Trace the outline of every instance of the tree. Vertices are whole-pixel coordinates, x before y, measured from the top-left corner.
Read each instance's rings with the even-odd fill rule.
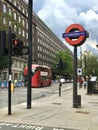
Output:
[[[0,56],[0,70],[2,70],[6,68],[8,68],[8,57],[6,56]]]
[[[85,51],[83,54],[83,62],[82,60],[83,64],[83,75],[86,76],[87,75],[88,76],[93,75],[98,76],[98,57],[94,55],[88,51]]]
[[[16,27],[16,32],[18,35],[17,31],[18,33],[18,28],[23,26],[22,25],[22,24],[18,22],[15,20],[14,19],[14,15],[12,14],[2,12],[1,14],[0,12],[0,30],[6,31],[6,34],[8,34],[9,22],[11,22],[11,25],[14,33],[14,25],[16,25],[17,29]],[[8,60],[7,56],[0,56],[0,70],[4,69],[8,67]],[[6,37],[6,44],[5,42],[7,48],[8,46],[8,37]],[[19,34],[18,37],[20,38]]]
[[[72,55],[67,51],[59,51],[61,52],[57,53],[56,57],[56,61],[55,64],[54,64],[52,69],[53,71],[54,72],[58,74],[62,74],[63,75],[68,74],[72,74],[73,72],[73,66]]]
[[[21,39],[21,35],[19,35],[18,31],[19,33],[19,28],[22,28],[23,24],[22,26],[22,23],[20,23],[16,20],[14,19],[14,15],[12,12],[11,14],[2,12],[1,14],[0,12],[0,30],[2,30],[6,31],[6,34],[8,34],[9,24],[11,24],[12,29],[13,33],[15,33],[19,36],[17,37]]]

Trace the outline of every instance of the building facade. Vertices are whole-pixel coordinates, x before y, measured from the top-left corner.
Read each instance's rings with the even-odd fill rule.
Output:
[[[59,51],[63,51],[68,50],[72,56],[71,52],[62,42],[45,24],[33,11],[32,16],[33,19],[32,24],[32,63],[41,64],[39,65],[44,65],[52,67],[53,64],[55,63],[56,55]],[[28,3],[24,0],[0,0],[0,14],[2,19],[0,19],[0,30],[4,30],[8,31],[8,25],[11,24],[12,30],[12,32],[16,34],[18,38],[20,38],[24,41],[24,45],[28,46]],[[16,56],[11,58],[13,59],[12,66],[12,73],[13,79],[17,78],[18,80],[22,80],[23,76],[23,70],[24,66],[28,63],[28,56],[26,55],[22,56]],[[3,70],[3,71],[1,74],[1,80],[5,80],[8,79],[8,72],[7,70]]]

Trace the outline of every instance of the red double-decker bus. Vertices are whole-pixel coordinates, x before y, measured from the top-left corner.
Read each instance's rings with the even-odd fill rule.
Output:
[[[51,80],[52,73],[51,72],[51,68],[47,66],[44,66],[36,64],[32,64],[32,70],[31,85],[33,87],[37,87],[35,88],[46,86],[50,86],[52,81]],[[27,83],[28,75],[28,67],[27,65],[24,69],[24,81],[27,85],[28,81]]]

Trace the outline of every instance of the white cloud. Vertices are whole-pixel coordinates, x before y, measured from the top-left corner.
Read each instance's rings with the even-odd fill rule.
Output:
[[[84,51],[84,49],[90,49],[88,48],[96,49],[97,51],[96,45],[98,41],[98,32],[97,34],[98,26],[98,1],[86,0],[87,1],[83,0],[81,1],[77,0],[73,1],[74,0],[34,0],[34,10],[37,14],[47,25],[59,38],[67,44],[62,37],[62,33],[64,33],[65,29],[71,24],[76,23],[81,24],[89,33],[89,37],[86,41],[81,47],[82,47]],[[68,45],[69,47],[71,46],[69,45]]]
[[[76,10],[74,7],[73,9],[68,6],[64,0],[49,0],[45,1],[45,2],[42,7],[38,12],[39,13],[37,13],[40,18],[44,21],[45,21],[45,22],[54,33],[61,38],[62,37],[62,33],[64,32],[66,28],[69,24],[73,23],[73,20],[77,18],[77,15]]]
[[[98,22],[98,14],[95,14],[97,13],[93,10],[88,10],[85,14],[84,12],[80,13],[81,20],[82,19],[84,19],[85,22],[88,23],[92,20],[97,20]]]

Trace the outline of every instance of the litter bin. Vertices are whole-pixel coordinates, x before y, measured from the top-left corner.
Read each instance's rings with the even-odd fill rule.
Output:
[[[97,76],[92,76],[90,80],[91,81],[88,81],[87,93],[89,94],[96,93],[96,84]]]

